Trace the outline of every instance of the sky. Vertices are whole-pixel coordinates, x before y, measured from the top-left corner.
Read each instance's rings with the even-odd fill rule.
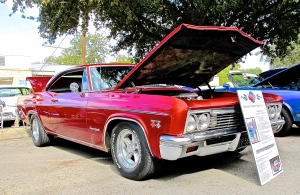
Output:
[[[46,57],[51,56],[54,52],[54,55],[59,55],[61,49],[56,49],[52,47],[46,47],[42,45],[47,41],[41,38],[38,31],[38,25],[39,25],[36,21],[22,18],[20,13],[16,13],[10,16],[12,4],[11,1],[7,1],[6,4],[0,3],[0,55],[9,55],[28,56],[32,58],[32,62],[42,62]],[[259,67],[264,71],[269,69],[269,65],[264,63],[260,61],[258,56],[253,55],[247,57],[245,63],[241,63],[241,68],[246,69],[252,68]],[[63,49],[71,45],[69,43],[72,37],[68,35],[66,38],[62,37],[58,38],[55,44],[51,45],[54,47],[60,45]],[[26,15],[38,16],[38,9],[26,10]],[[105,61],[109,62],[109,58]],[[252,52],[253,54],[258,50]]]

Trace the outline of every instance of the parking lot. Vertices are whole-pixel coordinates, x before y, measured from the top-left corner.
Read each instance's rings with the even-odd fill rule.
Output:
[[[172,162],[164,162],[162,171],[154,178],[144,181],[137,182],[126,179],[120,176],[114,165],[110,155],[103,152],[60,139],[55,139],[55,145],[49,147],[39,148],[34,146],[29,135],[29,127],[11,127],[0,130],[0,176],[1,180],[0,187],[0,194],[120,194],[238,194],[300,194],[300,185],[299,187],[300,175],[298,169],[300,166],[300,152],[299,148],[300,136],[300,130],[296,127],[293,128],[291,135],[276,139],[277,144],[283,165],[283,173],[265,185],[261,187],[259,180],[253,156],[250,147],[238,154],[226,154],[214,155],[206,157],[195,157],[187,158]]]

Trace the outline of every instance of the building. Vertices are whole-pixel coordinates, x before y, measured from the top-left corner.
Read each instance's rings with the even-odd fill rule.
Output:
[[[26,77],[35,76],[37,75],[42,76],[47,75],[47,76],[56,74],[56,73],[68,68],[72,67],[72,65],[58,65],[36,64],[32,64],[32,59],[30,56],[12,55],[0,55],[0,85],[22,85],[27,86],[30,84],[26,81]]]

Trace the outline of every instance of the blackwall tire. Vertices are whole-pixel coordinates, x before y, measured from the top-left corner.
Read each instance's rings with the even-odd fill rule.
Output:
[[[128,122],[121,122],[113,129],[111,139],[111,149],[112,157],[117,168],[121,175],[126,178],[137,181],[146,179],[153,175],[159,163],[157,159],[153,158],[148,147],[147,141],[141,128],[137,124]]]
[[[34,145],[38,147],[42,147],[46,146],[51,145],[52,141],[53,141],[53,137],[52,135],[48,135],[45,131],[44,128],[41,123],[38,117],[34,115],[33,115],[30,122],[31,124],[31,128],[32,138]]]
[[[293,121],[290,115],[288,110],[286,109],[288,108],[282,107],[281,114],[281,115],[284,119],[285,121],[285,123],[280,130],[279,128],[275,133],[274,131],[274,136],[277,137],[282,137],[286,135],[291,131],[293,123]]]

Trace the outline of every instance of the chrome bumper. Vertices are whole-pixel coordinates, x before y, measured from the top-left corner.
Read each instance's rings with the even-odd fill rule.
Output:
[[[284,125],[285,124],[285,120],[283,119],[279,119],[275,121],[270,121],[272,127],[280,125]]]
[[[3,121],[12,121],[16,120],[16,115],[14,113],[10,112],[3,112],[2,115]]]
[[[204,132],[199,133],[175,136],[164,135],[160,137],[160,151],[162,159],[171,160],[176,160],[185,157],[195,155],[200,156],[204,156],[224,152],[229,151],[233,151],[237,149],[241,135],[241,133],[246,133],[246,131],[240,132],[236,130],[216,130],[212,131]],[[233,136],[235,137],[231,140],[230,140],[213,144],[207,144],[208,140],[214,139],[218,140],[228,136]],[[196,146],[197,150],[191,152],[187,152],[187,149]]]

